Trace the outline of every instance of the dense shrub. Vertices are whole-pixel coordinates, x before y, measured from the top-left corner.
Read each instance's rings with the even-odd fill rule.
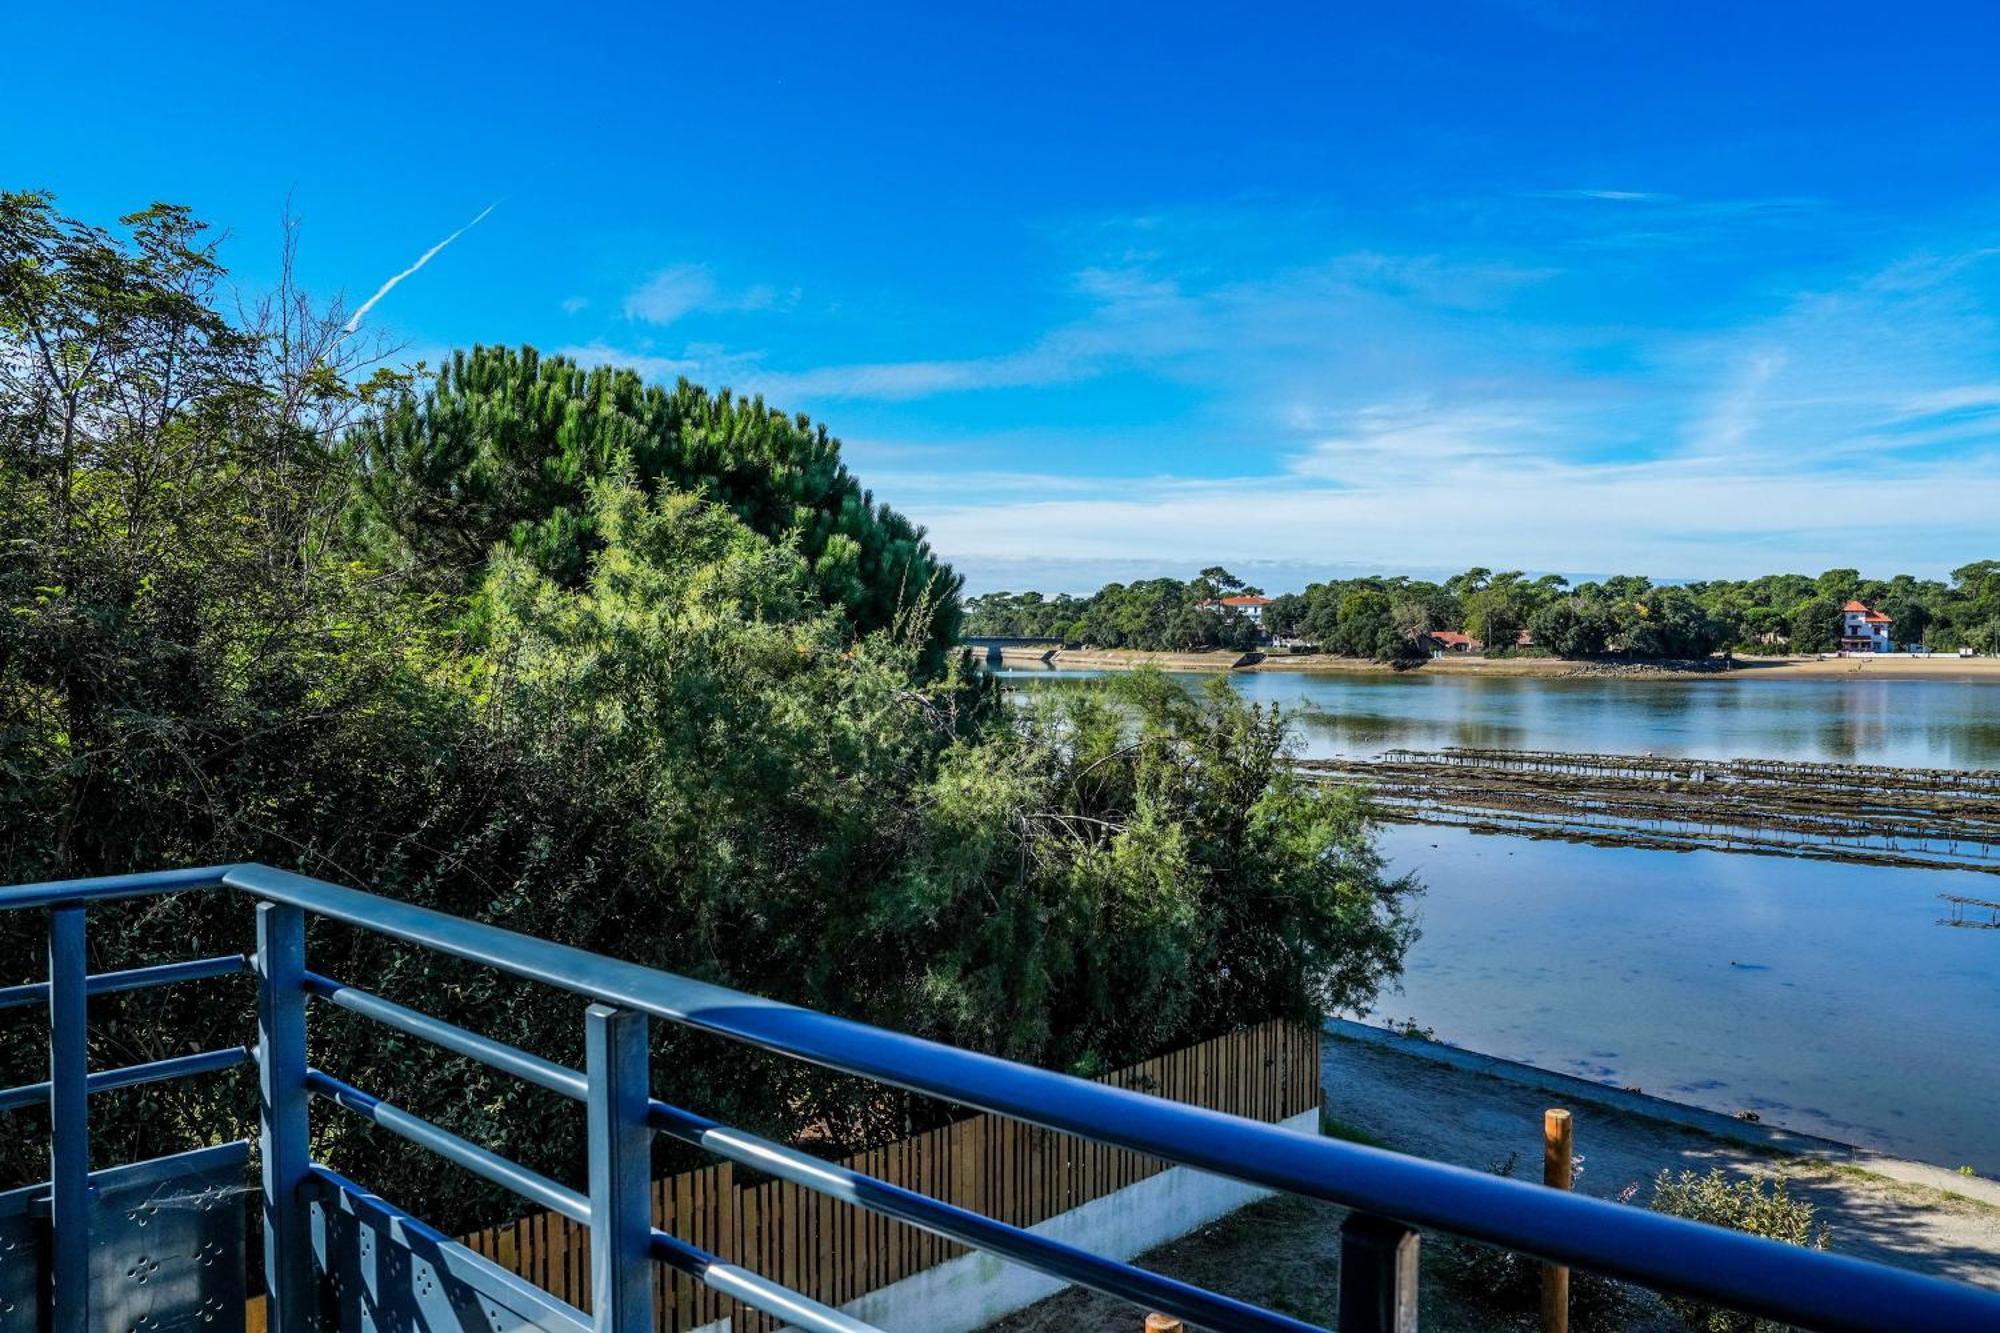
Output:
[[[1811,1202],[1792,1198],[1783,1179],[1756,1177],[1733,1178],[1717,1167],[1703,1176],[1686,1169],[1677,1174],[1663,1170],[1655,1181],[1649,1206],[1657,1211],[1793,1245],[1822,1250],[1829,1248],[1829,1228],[1815,1220],[1815,1209]],[[1687,1323],[1708,1333],[1781,1333],[1785,1326],[1679,1297],[1667,1297],[1667,1304]]]

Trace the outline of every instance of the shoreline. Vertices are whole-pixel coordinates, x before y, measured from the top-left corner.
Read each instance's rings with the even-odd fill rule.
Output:
[[[1987,1287],[2000,1286],[2000,1183],[1714,1112],[1340,1020],[1330,1020],[1321,1037],[1322,1134],[1478,1172],[1512,1160],[1533,1180],[1544,1153],[1544,1112],[1553,1105],[1574,1111],[1577,1193],[1621,1201],[1641,1191],[1662,1172],[1725,1170],[1733,1178],[1775,1178],[1830,1226],[1836,1253]],[[1338,1266],[1346,1208],[1282,1195],[1265,1200],[1139,1258],[1138,1263],[1167,1276],[1267,1304],[1310,1289]],[[1075,1287],[988,1327],[998,1333],[1120,1333],[1133,1327],[1130,1305]],[[1517,1319],[1428,1261],[1420,1267],[1424,1328],[1456,1333],[1536,1326],[1531,1311]],[[1594,1326],[1649,1331],[1687,1328],[1651,1294],[1637,1293]]]
[[[1322,1031],[1327,1038],[1446,1067],[1464,1074],[1501,1079],[1556,1097],[1699,1132],[1755,1150],[1848,1167],[2000,1209],[2000,1181],[1982,1173],[1969,1175],[1942,1164],[1903,1156],[1762,1119],[1749,1119],[1711,1106],[1593,1080],[1466,1048],[1432,1037],[1413,1036],[1355,1019],[1329,1016],[1322,1020]]]
[[[1864,658],[1738,657],[1728,669],[1655,662],[1584,661],[1547,657],[1444,657],[1401,668],[1369,660],[1324,654],[1272,655],[1221,650],[1206,652],[1164,652],[1118,649],[1003,650],[1002,666],[1025,669],[1076,670],[1129,670],[1146,665],[1177,672],[1296,672],[1314,674],[1411,675],[1434,674],[1469,677],[1657,680],[1864,679],[1966,683],[2000,683],[2000,657],[1911,657],[1901,654]]]

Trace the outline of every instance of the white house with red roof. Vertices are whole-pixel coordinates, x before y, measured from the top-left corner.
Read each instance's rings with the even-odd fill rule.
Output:
[[[1203,608],[1238,612],[1253,622],[1260,623],[1262,615],[1273,599],[1265,596],[1247,595],[1243,596],[1230,596],[1201,603]]]
[[[1857,600],[1850,600],[1843,605],[1840,644],[1842,652],[1885,653],[1893,651],[1893,642],[1891,636],[1892,618]]]

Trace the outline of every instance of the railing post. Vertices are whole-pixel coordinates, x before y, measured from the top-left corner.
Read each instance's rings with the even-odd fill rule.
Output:
[[[1343,1333],[1416,1333],[1418,1326],[1419,1233],[1401,1223],[1375,1215],[1357,1212],[1351,1213],[1342,1226],[1337,1328]]]
[[[308,1212],[302,1192],[309,1175],[310,1155],[308,1097],[305,1078],[307,1065],[304,915],[299,907],[266,902],[257,906],[258,1046],[264,1247],[268,1333],[305,1333],[314,1326],[317,1297]]]
[[[52,908],[49,931],[49,994],[51,1213],[51,1333],[84,1333],[88,1327],[89,1239],[89,1149],[87,1023],[87,966],[85,942],[85,910],[81,905]]]
[[[648,1020],[644,1014],[593,1003],[586,1012],[586,1058],[592,1289],[595,1328],[601,1333],[653,1333],[651,1238]]]

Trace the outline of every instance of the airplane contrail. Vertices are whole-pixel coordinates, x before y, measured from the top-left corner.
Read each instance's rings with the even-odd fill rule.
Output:
[[[425,252],[410,266],[386,280],[354,313],[343,329],[342,336],[350,335],[357,330],[364,316],[399,283],[417,272],[442,250],[489,215],[498,204],[490,204],[478,215]]]

